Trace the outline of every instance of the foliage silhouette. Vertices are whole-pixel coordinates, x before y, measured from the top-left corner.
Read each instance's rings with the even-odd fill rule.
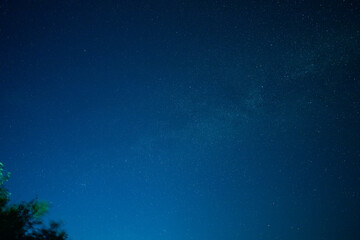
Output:
[[[28,202],[23,202],[19,204],[10,204],[10,194],[4,185],[10,177],[10,173],[4,174],[3,165],[0,161],[0,239],[3,240],[64,240],[68,238],[67,234],[64,231],[60,230],[60,223],[52,222],[47,226],[43,223],[42,218],[48,211],[49,205],[47,202],[35,200]]]

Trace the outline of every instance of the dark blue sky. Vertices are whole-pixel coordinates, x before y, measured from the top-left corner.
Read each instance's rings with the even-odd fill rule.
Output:
[[[72,240],[212,240],[237,239],[247,240],[360,239],[360,105],[358,93],[360,89],[360,9],[357,1],[90,1],[72,1],[19,0],[0,2],[0,159],[12,176],[8,185],[14,201],[29,200],[37,197],[51,202],[50,218],[64,221],[64,226]]]

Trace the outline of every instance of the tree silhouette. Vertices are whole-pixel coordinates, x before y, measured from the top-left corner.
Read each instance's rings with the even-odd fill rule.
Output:
[[[19,204],[9,204],[10,194],[4,185],[10,177],[10,173],[4,174],[3,165],[0,161],[0,239],[3,240],[63,240],[67,239],[67,235],[64,231],[60,230],[60,224],[52,221],[48,226],[43,223],[42,218],[47,212],[49,208],[49,204],[47,202],[35,200],[28,202],[23,202]]]

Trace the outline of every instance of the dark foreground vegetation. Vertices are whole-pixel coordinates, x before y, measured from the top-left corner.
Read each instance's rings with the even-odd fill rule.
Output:
[[[17,204],[10,204],[10,194],[4,185],[6,181],[8,181],[10,174],[5,172],[4,174],[3,165],[0,161],[0,240],[63,240],[67,239],[67,234],[60,229],[60,224],[56,222],[52,222],[48,225],[44,224],[43,220],[43,216],[47,213],[49,206],[47,202],[35,200],[28,202],[24,202]]]

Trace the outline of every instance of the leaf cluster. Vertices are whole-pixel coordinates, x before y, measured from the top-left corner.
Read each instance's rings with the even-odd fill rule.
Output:
[[[67,239],[67,235],[64,231],[60,230],[60,224],[56,222],[51,222],[48,226],[44,224],[42,218],[47,212],[49,208],[49,204],[47,202],[35,200],[28,202],[23,202],[19,204],[10,204],[10,194],[4,185],[8,181],[10,174],[8,173],[4,174],[3,165],[0,161],[0,239],[3,240],[63,240]]]

